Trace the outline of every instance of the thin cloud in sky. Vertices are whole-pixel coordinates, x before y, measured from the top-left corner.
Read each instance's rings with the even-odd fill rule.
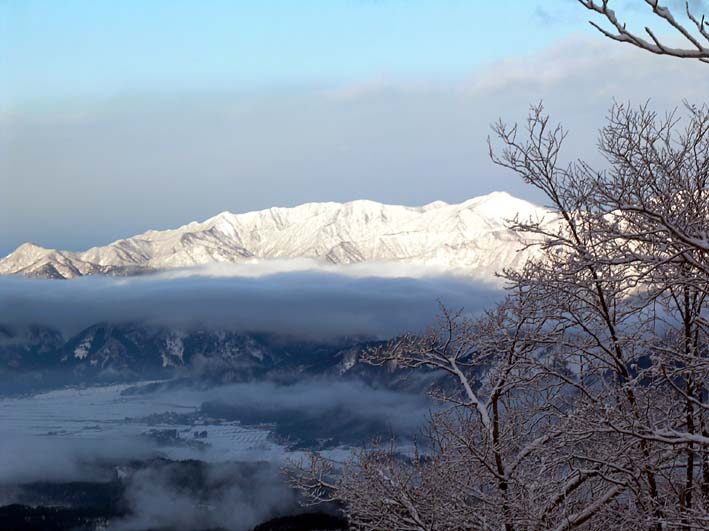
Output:
[[[241,212],[313,201],[368,199],[397,204],[423,204],[439,199],[453,203],[499,189],[533,200],[541,200],[513,175],[489,163],[486,142],[490,124],[501,116],[508,121],[523,120],[529,104],[544,100],[548,110],[570,130],[568,155],[601,163],[594,155],[597,131],[613,99],[638,103],[648,100],[660,112],[681,105],[683,100],[702,102],[709,86],[703,65],[653,56],[605,39],[590,31],[584,36],[578,35],[559,40],[539,51],[508,56],[471,71],[457,80],[407,79],[387,73],[350,82],[275,87],[262,91],[218,89],[186,93],[177,90],[162,97],[144,95],[89,104],[74,104],[48,111],[17,111],[0,114],[0,179],[4,179],[0,205],[0,225],[13,229],[0,231],[0,256],[28,240],[46,247],[80,250],[151,229],[171,228],[227,210]]]

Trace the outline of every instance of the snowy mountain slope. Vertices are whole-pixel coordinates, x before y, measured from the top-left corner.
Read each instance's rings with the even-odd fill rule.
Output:
[[[330,374],[340,376],[368,370],[357,365],[362,352],[372,345],[381,343],[363,336],[348,336],[328,340],[298,339],[288,335],[249,333],[194,325],[188,327],[153,325],[149,323],[116,323],[101,322],[92,325],[72,335],[66,336],[60,331],[46,325],[18,326],[0,325],[0,382],[7,383],[7,378],[37,371],[80,382],[88,382],[103,378],[108,380],[174,376],[178,374],[204,377],[222,382],[243,381],[268,374],[281,377]],[[0,396],[7,389],[0,385]]]
[[[515,267],[525,259],[526,253],[518,253],[523,243],[520,235],[506,228],[506,221],[518,215],[522,218],[552,219],[551,212],[502,192],[496,192],[457,204],[449,204],[439,201],[420,207],[389,205],[363,200],[346,203],[310,203],[291,208],[274,208],[241,214],[223,212],[203,222],[193,222],[173,230],[151,231],[78,253],[47,249],[26,243],[0,261],[0,274],[18,274],[31,277],[66,278],[99,274],[124,275],[214,263],[242,263],[261,259],[310,258],[333,264],[349,264],[363,262],[392,262],[429,266],[485,278],[504,267]]]

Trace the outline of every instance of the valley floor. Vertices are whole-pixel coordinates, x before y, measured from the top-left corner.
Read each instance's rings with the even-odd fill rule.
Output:
[[[275,441],[268,426],[243,426],[238,421],[210,418],[200,414],[204,392],[190,390],[135,392],[136,383],[55,390],[28,396],[0,399],[0,528],[21,531],[77,529],[81,530],[116,529],[120,531],[227,529],[238,531],[294,531],[310,529],[343,529],[343,522],[338,518],[322,514],[301,515],[296,495],[286,484],[279,467],[288,459],[303,455]]]

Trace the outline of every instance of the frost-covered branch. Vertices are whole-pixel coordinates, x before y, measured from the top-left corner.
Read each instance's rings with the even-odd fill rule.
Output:
[[[688,47],[680,48],[671,46],[662,41],[650,27],[644,27],[646,36],[642,36],[628,28],[626,23],[620,20],[615,10],[610,7],[610,0],[578,0],[581,5],[605,18],[611,28],[605,28],[593,21],[589,23],[605,36],[615,41],[629,44],[657,55],[665,55],[680,58],[694,59],[705,63],[709,62],[709,22],[705,21],[705,16],[696,14],[690,9],[689,2],[685,2],[685,13],[689,22],[684,23],[677,18],[670,7],[660,5],[659,0],[643,0],[652,13],[663,23],[666,28],[670,29],[686,43]]]

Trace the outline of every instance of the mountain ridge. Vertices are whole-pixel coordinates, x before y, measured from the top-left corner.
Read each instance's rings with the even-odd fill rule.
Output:
[[[215,263],[243,263],[258,260],[290,258],[310,258],[330,264],[349,264],[365,262],[387,262],[433,266],[447,270],[464,271],[471,276],[485,278],[505,267],[517,267],[530,252],[523,250],[525,238],[507,227],[506,221],[517,216],[521,218],[547,219],[552,215],[550,211],[504,192],[494,192],[456,204],[435,201],[421,206],[390,205],[368,200],[357,200],[344,203],[329,202],[307,203],[293,207],[278,207],[237,214],[225,211],[200,222],[194,221],[173,229],[148,231],[80,252],[63,251],[25,243],[0,261],[0,275],[20,275],[30,277],[66,279],[90,275],[129,275]]]

